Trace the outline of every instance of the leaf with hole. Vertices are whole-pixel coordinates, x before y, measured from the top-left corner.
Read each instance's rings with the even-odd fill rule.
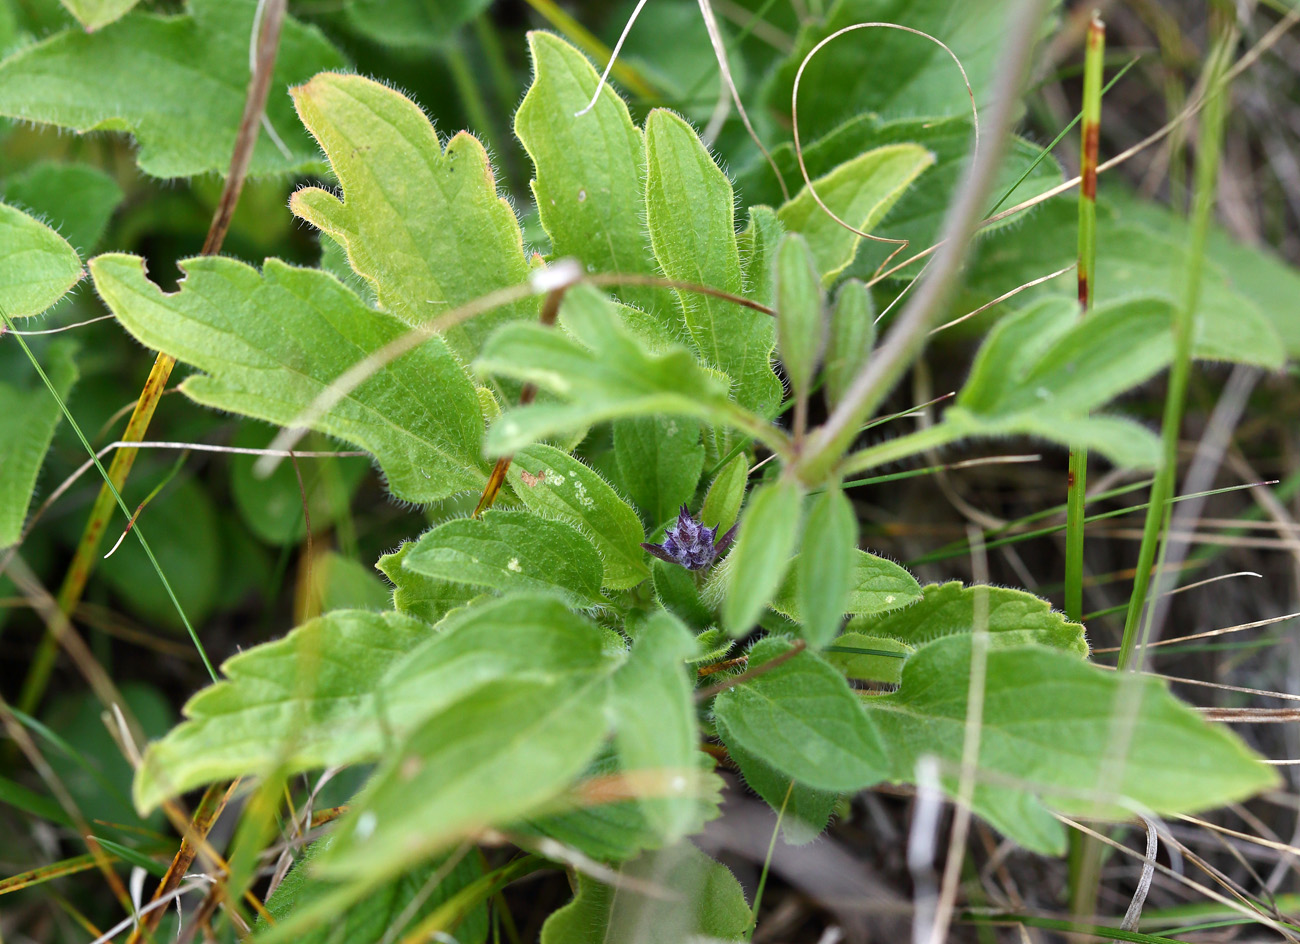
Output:
[[[200,257],[180,263],[186,277],[178,293],[164,293],[145,276],[141,258],[111,253],[92,260],[89,268],[100,296],[126,329],[147,346],[167,353],[205,372],[185,379],[181,389],[199,403],[284,425],[293,423],[309,405],[356,362],[406,333],[404,324],[393,316],[372,310],[334,278],[318,270],[299,269],[269,258],[261,272],[229,258]],[[461,366],[440,339],[432,338],[375,373],[313,423],[311,428],[354,444],[375,455],[386,476],[389,490],[398,498],[424,503],[483,486],[487,478],[481,451],[482,421],[477,394]]]

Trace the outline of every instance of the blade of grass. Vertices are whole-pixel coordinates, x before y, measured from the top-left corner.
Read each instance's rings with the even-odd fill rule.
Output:
[[[1078,202],[1077,283],[1081,317],[1086,317],[1092,305],[1096,266],[1096,193],[1101,111],[1102,75],[1104,68],[1105,24],[1095,15],[1089,23],[1086,34],[1082,108],[1081,183]],[[1073,446],[1069,452],[1065,541],[1064,607],[1067,618],[1075,622],[1082,620],[1086,488],[1088,457],[1086,446]],[[1071,913],[1075,919],[1095,913],[1104,848],[1081,834],[1071,832],[1068,852]]]

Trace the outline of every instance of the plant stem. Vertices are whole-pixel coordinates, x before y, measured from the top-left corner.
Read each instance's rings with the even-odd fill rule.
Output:
[[[940,422],[861,450],[846,457],[841,466],[841,474],[847,476],[916,455],[942,446],[960,437],[961,431],[950,424]]]
[[[1105,26],[1098,16],[1094,16],[1088,26],[1086,36],[1081,117],[1080,186],[1078,204],[1078,232],[1077,273],[1080,317],[1086,317],[1093,303],[1096,268],[1096,194],[1105,39]],[[1064,608],[1068,620],[1082,622],[1083,602],[1085,515],[1088,454],[1084,445],[1070,448],[1067,487],[1067,509],[1065,537]],[[1095,913],[1105,846],[1084,834],[1072,831],[1069,835],[1068,867],[1071,915],[1077,920]]]
[[[254,24],[258,38],[256,59],[226,179],[202,249],[203,256],[218,253],[230,225],[255,148],[272,79],[287,0],[267,0],[260,24]],[[101,487],[56,598],[64,615],[70,615],[80,602],[119,494],[131,472],[138,450],[124,447],[116,451],[108,471],[108,480]],[[121,439],[129,443],[143,440],[176,361],[174,357],[159,352]],[[57,639],[47,632],[33,658],[19,698],[20,709],[32,713],[44,694],[57,654]]]
[[[1209,228],[1214,204],[1225,114],[1225,98],[1222,79],[1232,42],[1232,35],[1218,42],[1210,55],[1207,99],[1202,116],[1198,142],[1191,231],[1187,268],[1183,278],[1184,294],[1173,318],[1174,350],[1162,423],[1163,459],[1153,484],[1133,586],[1126,617],[1118,663],[1120,669],[1139,669],[1141,658],[1134,660],[1146,638],[1141,626],[1155,556],[1167,521],[1167,502],[1172,493],[1177,461],[1177,448],[1191,364],[1191,353],[1196,311],[1199,304]]]
[[[1087,30],[1082,113],[1081,184],[1078,207],[1078,257],[1077,262],[1078,296],[1082,317],[1092,308],[1096,262],[1096,190],[1101,108],[1101,82],[1104,62],[1105,28],[1101,20],[1094,17]],[[1082,600],[1084,535],[1083,523],[1087,473],[1087,451],[1084,446],[1070,449],[1068,477],[1065,582],[1065,611],[1068,618],[1078,623],[1083,613]]]

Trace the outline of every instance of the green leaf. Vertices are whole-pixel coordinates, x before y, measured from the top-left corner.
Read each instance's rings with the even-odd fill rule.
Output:
[[[802,549],[791,568],[790,573],[805,638],[813,648],[821,648],[838,634],[844,613],[849,611],[851,595],[861,600],[863,583],[874,583],[884,568],[871,567],[878,559],[861,560],[857,546],[858,532],[857,518],[850,501],[838,486],[831,486],[815,497],[810,504],[801,544]],[[866,582],[860,578],[865,564],[876,572]]]
[[[983,613],[984,627],[990,634],[993,644],[1001,647],[1033,644],[1057,649],[1079,656],[1086,656],[1089,650],[1082,625],[1069,621],[1046,600],[1021,590],[983,585],[965,587],[958,581],[924,586],[921,601],[891,613],[879,612],[854,618],[848,626],[848,631],[895,639],[914,648],[951,635],[965,635],[973,632],[977,613]]]
[[[402,543],[398,549],[379,558],[376,567],[393,585],[392,603],[395,610],[431,624],[437,623],[452,610],[464,605],[482,593],[479,589],[467,585],[425,576],[403,567],[404,561],[417,542],[409,541]]]
[[[848,580],[849,591],[843,612],[851,616],[869,613],[884,613],[910,606],[921,598],[921,587],[906,569],[891,561],[854,548],[848,558],[851,563]],[[801,588],[802,574],[807,568],[802,565],[803,555],[798,554],[770,606],[781,615],[800,623],[804,620]],[[821,564],[826,563],[820,551],[813,554],[813,559]]]
[[[381,306],[409,324],[419,324],[496,289],[526,283],[528,273],[518,221],[506,200],[499,195],[488,157],[481,143],[466,131],[454,135],[443,150],[434,127],[419,106],[393,89],[362,76],[325,73],[292,91],[299,116],[324,150],[342,189],[342,197],[316,186],[295,192],[290,209],[344,245],[351,267],[373,285]],[[447,330],[443,337],[462,360],[471,360],[489,333],[507,320],[536,317],[537,300],[527,298]]]
[[[621,97],[606,83],[590,112],[578,115],[592,100],[600,78],[585,55],[558,36],[536,31],[527,34],[534,68],[534,81],[515,114],[514,130],[533,162],[536,174],[531,186],[541,222],[551,240],[553,258],[577,258],[589,271],[658,275],[645,227],[645,147],[642,132],[635,126]],[[656,320],[675,334],[681,329],[672,297],[662,289],[642,286],[621,286],[614,290],[621,299],[651,312]]]
[[[785,230],[776,212],[770,206],[750,206],[748,226],[736,238],[748,297],[772,308],[776,303],[776,275],[777,249]]]
[[[275,545],[297,544],[306,538],[308,513],[313,527],[318,530],[331,525],[349,512],[349,506],[371,463],[364,457],[349,458],[319,457],[299,460],[297,473],[293,461],[282,461],[269,477],[260,477],[253,471],[258,457],[250,455],[235,455],[231,457],[230,488],[235,506],[248,529],[264,542]],[[260,424],[243,423],[230,443],[235,447],[266,448],[275,434]],[[329,452],[335,448],[327,437],[313,434],[303,440],[302,450]],[[307,514],[304,510],[303,490],[306,495]],[[302,489],[299,484],[299,473],[302,477]]]
[[[734,420],[738,413],[719,377],[701,367],[690,353],[679,347],[651,354],[626,331],[614,303],[589,286],[577,286],[566,293],[560,315],[563,332],[531,324],[507,324],[489,339],[475,366],[481,371],[533,383],[555,394],[562,402],[539,403],[507,411],[490,429],[486,449],[493,454],[509,454],[541,438],[582,429],[600,421],[643,415],[692,416],[717,425]]]
[[[16,208],[0,203],[0,302],[9,318],[22,318],[40,314],[64,296],[84,275],[80,259],[70,245],[52,229]]]
[[[679,507],[693,499],[704,464],[705,450],[701,443],[699,422],[683,418],[646,416],[616,421],[613,425],[613,444],[620,480],[652,530],[676,516]]]
[[[73,28],[26,47],[0,63],[0,114],[84,132],[105,130],[133,132],[138,142],[137,162],[143,172],[161,179],[227,171],[247,93],[249,38],[257,5],[253,0],[190,0],[187,13],[168,17],[138,10],[93,34]],[[318,154],[293,117],[289,102],[275,91],[305,80],[320,70],[343,68],[345,61],[317,30],[286,17],[266,107],[267,118],[289,153],[283,154],[271,136],[262,132],[255,147],[249,173],[260,175],[305,169],[317,163]]]
[[[586,536],[595,547],[603,564],[603,586],[623,590],[634,586],[651,575],[640,545],[646,538],[637,514],[598,473],[573,456],[547,445],[536,444],[516,453],[507,477],[515,493],[526,507],[539,515],[569,524]]]
[[[742,941],[753,919],[739,883],[728,869],[701,853],[687,842],[670,849],[646,854],[622,866],[619,874],[629,880],[628,885],[617,889],[579,873],[576,898],[548,918],[541,931],[541,944],[638,944],[647,940],[647,929],[652,929],[655,941]],[[638,890],[649,887],[666,893],[652,895]]]
[[[139,0],[61,0],[65,8],[74,15],[89,34],[120,18],[132,9]]]
[[[37,478],[56,429],[63,415],[58,404],[43,383],[34,377],[19,385],[16,381],[28,373],[25,356],[10,342],[0,354],[0,422],[0,549],[10,546],[19,539],[29,506],[36,489]],[[78,345],[66,339],[49,347],[42,359],[42,366],[61,396],[66,399],[79,374],[74,358]]]
[[[869,359],[875,343],[875,308],[870,292],[863,283],[855,279],[849,279],[841,286],[831,313],[827,351],[823,372],[827,402],[832,408],[840,402],[853,379]]]
[[[380,944],[388,935],[413,928],[419,921],[483,874],[479,855],[461,855],[455,863],[440,859],[419,866],[368,893],[345,911],[328,922],[300,932],[293,938],[300,944]],[[267,911],[277,923],[290,919],[297,913],[324,899],[341,886],[318,877],[312,872],[315,860],[329,847],[331,839],[327,837],[309,845],[266,903]],[[487,939],[488,921],[486,906],[480,905],[456,928],[457,940],[465,944],[483,944]],[[266,919],[259,919],[256,930],[268,928]]]
[[[321,612],[348,609],[358,609],[378,611],[388,610],[390,603],[390,596],[386,584],[368,567],[337,552],[329,551],[313,559],[311,567],[312,582],[319,597]]]
[[[196,694],[185,707],[187,721],[150,746],[133,788],[137,807],[147,811],[174,794],[217,779],[278,769],[287,774],[375,758],[426,718],[444,711],[476,689],[509,677],[562,686],[607,666],[601,631],[552,597],[524,594],[480,604],[452,615],[434,632],[428,624],[392,612],[336,611],[301,625],[284,638],[233,656],[222,667],[226,679]]]
[[[785,776],[813,788],[834,792],[856,791],[884,779],[890,772],[882,739],[842,675],[815,654],[803,650],[774,668],[717,695],[712,710],[727,732],[728,740]],[[792,650],[790,641],[773,636],[761,640],[749,653],[750,671]]]
[[[114,179],[102,170],[89,164],[59,163],[44,161],[8,178],[3,185],[4,200],[27,208],[56,228],[73,247],[88,254],[100,240],[114,211],[125,195]]]
[[[704,602],[694,573],[679,565],[656,559],[652,563],[654,588],[659,602],[668,610],[692,628],[702,629],[714,623],[716,618],[713,609]]]
[[[876,114],[864,113],[850,119],[803,148],[805,167],[814,180],[866,152],[885,146],[911,142],[932,152],[935,161],[923,174],[919,184],[908,188],[877,225],[880,235],[909,241],[909,246],[894,259],[895,264],[933,244],[939,238],[943,217],[965,175],[973,142],[970,114],[944,119],[910,117],[884,122]],[[1011,191],[1003,206],[1013,206],[1061,182],[1060,166],[1050,156],[1035,164],[1042,149],[1024,138],[1010,136],[992,191],[999,197]],[[782,195],[776,179],[766,161],[756,159],[742,175],[740,189],[750,201],[779,201]],[[868,241],[860,247],[851,271],[865,277],[875,272],[898,245]],[[793,146],[789,142],[772,150],[773,159],[787,183],[802,181]],[[912,277],[919,272],[921,261],[899,271],[894,278]],[[1022,215],[991,225],[984,232],[1025,220]]]
[[[738,768],[747,786],[762,798],[776,812],[784,811],[780,826],[783,839],[787,844],[802,845],[812,841],[825,830],[838,799],[838,794],[811,788],[777,771],[746,751],[730,737],[725,724],[718,723],[718,734]]]
[[[601,605],[602,561],[593,544],[571,525],[524,511],[489,510],[479,519],[453,519],[424,534],[404,558],[403,568],[433,578],[501,590],[529,590],[559,592],[577,606]]]
[[[900,684],[903,662],[916,648],[891,638],[868,635],[852,631],[846,631],[836,638],[833,645],[823,651],[822,656],[830,664],[842,672],[847,678],[896,685]]]
[[[143,509],[138,520],[148,533],[151,546],[173,586],[178,602],[192,625],[202,623],[216,606],[221,591],[223,550],[219,527],[219,513],[209,493],[191,478],[171,482]],[[159,580],[152,561],[133,536],[125,539],[111,557],[98,563],[98,571],[142,622],[179,631],[185,626],[167,589]],[[144,500],[161,480],[161,476],[144,477],[138,468],[135,479],[123,490],[131,508]],[[125,519],[114,515],[110,529],[114,541],[126,527]]]
[[[736,521],[744,498],[750,469],[745,455],[739,454],[720,470],[710,485],[705,497],[701,511],[701,520],[706,526],[718,528],[718,534],[725,534]]]
[[[645,819],[669,842],[681,838],[696,821],[697,796],[701,793],[698,762],[698,733],[692,681],[687,675],[686,660],[697,654],[696,641],[684,626],[668,613],[659,610],[640,627],[630,657],[614,676],[611,706],[615,730],[614,744],[624,772],[654,772],[660,796],[644,796],[640,802]]]
[[[934,163],[934,156],[923,147],[913,144],[894,144],[876,148],[837,166],[833,171],[812,182],[818,197],[836,215],[863,231],[870,232],[889,211],[917,177]],[[863,238],[843,227],[828,215],[806,186],[779,210],[779,217],[788,230],[802,234],[806,237],[824,284],[829,286],[852,261]]]
[[[732,186],[686,121],[670,112],[656,108],[646,120],[647,178],[646,189],[647,224],[656,259],[667,278],[703,285],[734,294],[742,294],[742,277],[734,223]],[[677,292],[691,339],[707,364],[730,376],[736,401],[764,417],[774,416],[781,400],[781,386],[770,366],[775,331],[770,316],[719,299],[690,292]]]
[[[359,33],[376,42],[386,46],[429,48],[440,46],[452,37],[456,30],[482,12],[489,5],[490,0],[389,0],[346,0],[344,8],[348,21]]]
[[[140,258],[110,253],[89,263],[97,291],[128,331],[148,347],[161,350],[207,373],[186,379],[181,389],[197,402],[280,424],[291,424],[320,393],[360,359],[405,333],[405,326],[394,317],[368,308],[349,290],[323,271],[295,268],[269,258],[261,272],[229,258],[201,257],[179,263],[186,276],[178,293],[166,294],[146,278]],[[377,372],[313,424],[313,428],[357,445],[375,455],[396,498],[425,503],[483,486],[487,479],[481,451],[482,422],[475,388],[444,344],[434,337]]]
[[[798,534],[802,509],[802,496],[796,482],[784,479],[754,489],[740,523],[735,546],[727,559],[726,594],[722,608],[722,621],[728,632],[735,636],[747,634],[755,625],[767,604],[773,599],[790,565]]]
[[[1100,305],[1079,320],[1074,301],[1055,296],[1042,299],[998,323],[979,351],[967,383],[944,418],[957,435],[1028,434],[1067,444],[1093,446],[1119,464],[1153,464],[1159,452],[1154,436],[1125,421],[1086,415],[1122,392],[1150,378],[1168,364],[1173,352],[1170,303],[1154,296]]]
[[[335,841],[318,865],[323,875],[364,876],[372,880],[401,873],[415,863],[486,827],[505,825],[539,808],[581,773],[600,746],[606,734],[605,702],[608,680],[606,671],[594,670],[556,682],[513,677],[498,685],[484,685],[418,726],[378,769],[336,831]]]
[[[957,68],[944,50],[925,38],[890,28],[855,30],[829,43],[809,62],[800,82],[799,119],[804,140],[816,140],[852,116],[867,112],[886,116],[929,117],[970,116],[971,102]],[[898,24],[926,32],[947,44],[964,66],[982,115],[993,91],[993,78],[1001,67],[1010,5],[1006,0],[930,0],[922,5],[908,0],[839,0],[821,17],[808,20],[767,89],[767,103],[787,124],[790,119],[794,76],[801,62],[816,44],[842,28],[872,21]]]
[[[1077,209],[1075,200],[1063,198],[1047,201],[1023,225],[1006,228],[980,241],[968,268],[967,289],[957,300],[955,314],[962,314],[1030,280],[1042,277],[1073,262],[1077,254],[1076,237]],[[1155,230],[1117,214],[1104,200],[1098,203],[1098,276],[1093,287],[1096,307],[1158,296],[1171,305],[1182,304],[1181,274],[1187,270],[1187,241],[1171,234],[1169,225]],[[1211,255],[1202,261],[1202,290],[1195,321],[1193,356],[1199,360],[1242,362],[1272,369],[1282,365],[1287,352],[1272,321],[1261,312],[1254,300],[1230,282],[1217,257]],[[1070,272],[1025,291],[1020,297],[1027,300],[1046,294],[1075,294],[1076,275]]]
[[[996,825],[1020,842],[1035,843],[1036,830],[1022,836],[1014,819],[998,814],[1008,809],[1008,794],[1020,794],[1020,806],[1034,796],[1057,810],[1091,817],[1129,819],[1138,809],[1167,814],[1210,808],[1245,798],[1277,783],[1277,775],[1226,728],[1206,723],[1195,712],[1172,697],[1159,679],[1132,673],[1111,673],[1067,653],[1036,646],[989,649],[987,657],[978,768],[985,776],[975,794],[975,812],[994,811]],[[919,650],[905,665],[898,692],[867,699],[867,711],[892,749],[892,778],[910,781],[921,753],[936,754],[945,764],[950,790],[963,756],[972,638],[960,635],[941,639]],[[1008,778],[1025,786],[1019,789],[1004,785]]]
[[[787,233],[782,238],[777,250],[776,269],[777,319],[777,348],[792,388],[799,397],[805,397],[812,384],[826,344],[827,325],[823,308],[824,298],[808,243],[799,233]]]

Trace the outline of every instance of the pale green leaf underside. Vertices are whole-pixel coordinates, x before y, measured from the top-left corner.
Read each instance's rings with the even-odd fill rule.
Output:
[[[72,29],[22,49],[0,65],[0,114],[84,132],[98,130],[131,131],[139,143],[137,160],[144,173],[164,178],[226,172],[247,94],[249,38],[257,5],[253,0],[190,0],[188,13],[168,17],[138,10],[92,34]],[[281,90],[322,70],[343,68],[344,58],[315,30],[286,17],[266,109],[268,119],[289,151],[286,157],[264,130],[257,141],[249,172],[257,175],[307,168],[319,161],[316,150],[293,116],[290,103]]]
[[[11,319],[41,314],[66,294],[84,274],[78,254],[61,236],[48,226],[14,207],[0,202],[0,304]]]
[[[370,759],[392,748],[393,740],[478,688],[509,678],[565,686],[571,677],[606,670],[600,631],[551,597],[517,595],[459,611],[434,630],[428,624],[394,613],[335,611],[298,627],[284,638],[234,656],[223,665],[225,679],[196,694],[184,708],[188,720],[150,747],[134,787],[136,805],[146,811],[174,794],[217,779],[280,769],[288,773]]]
[[[847,630],[872,636],[892,638],[915,648],[949,635],[968,634],[974,630],[977,612],[983,614],[984,630],[996,636],[1000,646],[1032,644],[1045,646],[1084,656],[1089,650],[1082,625],[1069,621],[1046,600],[1024,591],[996,586],[964,586],[957,580],[918,588],[919,601],[896,612],[857,616],[850,623]]]
[[[914,577],[903,567],[891,561],[855,549],[850,592],[845,613],[849,615],[883,613],[908,607],[921,598],[922,590]],[[795,621],[803,619],[798,604],[799,597],[797,555],[771,605],[776,611]]]
[[[19,538],[36,485],[38,474],[62,414],[59,405],[45,385],[33,376],[32,382],[21,386],[0,379],[0,550],[14,544]],[[42,366],[61,396],[65,398],[78,377],[78,370],[73,358],[75,343],[65,340],[50,347],[43,358]],[[15,369],[23,355],[13,344],[7,344],[8,350],[0,351],[0,368]]]
[[[615,589],[625,589],[636,585],[651,575],[640,545],[646,538],[637,514],[598,473],[571,455],[544,444],[535,444],[515,454],[508,473],[509,484],[525,506],[539,515],[565,522],[581,531],[593,543],[600,554],[604,570],[603,585]]]
[[[1156,677],[1108,672],[1067,653],[1037,646],[988,650],[978,768],[987,774],[976,793],[976,811],[988,804],[996,824],[1023,843],[1034,844],[1036,833],[1020,834],[1016,821],[1003,815],[1010,798],[1037,795],[1054,808],[1082,814],[1126,819],[1143,810],[1167,814],[1208,808],[1239,800],[1276,784],[1276,774],[1225,728],[1207,723],[1171,695]],[[910,781],[921,753],[936,754],[944,763],[951,787],[962,757],[970,668],[971,637],[967,634],[944,638],[919,650],[904,666],[901,686],[897,693],[866,699],[868,714],[891,749],[892,778]],[[1022,785],[1019,789],[997,784],[997,776]]]
[[[381,305],[409,324],[418,324],[494,290],[522,284],[529,276],[519,225],[509,204],[499,195],[488,157],[481,143],[469,133],[456,134],[443,150],[434,127],[418,105],[391,88],[361,76],[325,72],[292,91],[301,121],[320,143],[342,188],[341,198],[316,186],[300,190],[292,196],[291,210],[344,245],[351,267],[373,286]],[[486,335],[506,320],[536,317],[537,301],[528,298],[449,329],[444,337],[464,362],[473,358]]]
[[[813,187],[822,203],[838,216],[862,231],[871,232],[920,174],[934,163],[934,154],[917,144],[893,144],[868,151],[840,165],[824,176],[813,181]],[[806,186],[789,202],[780,208],[779,217],[788,230],[805,235],[824,283],[829,284],[852,262],[862,238],[844,228],[828,215]]]
[[[139,257],[114,254],[99,256],[89,264],[97,291],[128,331],[148,347],[165,352],[206,372],[186,379],[181,389],[200,403],[284,425],[291,424],[322,391],[358,361],[403,334],[406,327],[393,316],[370,309],[338,281],[320,270],[298,269],[268,258],[262,272],[228,258],[202,257],[180,263],[187,275],[178,292],[167,295],[146,278]],[[312,425],[315,429],[361,447],[376,457],[395,497],[423,503],[481,487],[487,479],[481,454],[482,422],[477,395],[466,374],[439,338],[433,338],[374,374]]]
[[[442,524],[422,536],[406,556],[402,568],[439,579],[500,590],[528,590],[559,593],[578,606],[600,605],[603,568],[600,556],[593,544],[570,524],[524,511],[491,510],[478,519],[456,519]]]
[[[65,8],[76,17],[87,32],[92,32],[120,18],[132,9],[140,0],[61,0]]]
[[[646,205],[649,234],[660,267],[667,277],[740,295],[744,289],[735,229],[732,186],[689,125],[674,113],[658,109],[651,112],[646,123],[647,171]],[[773,416],[781,400],[781,386],[770,365],[775,339],[774,324],[768,315],[713,297],[685,291],[678,293],[686,326],[695,346],[707,364],[726,373],[733,381],[735,398],[742,405],[765,417]]]

